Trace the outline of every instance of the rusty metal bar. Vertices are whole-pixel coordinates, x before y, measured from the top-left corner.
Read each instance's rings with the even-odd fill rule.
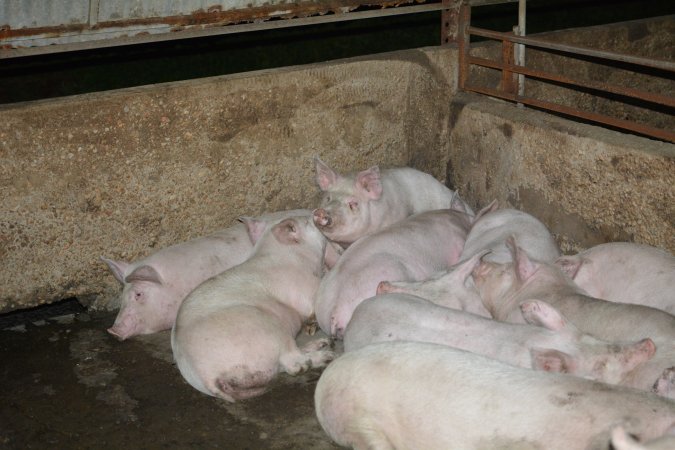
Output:
[[[167,41],[173,40],[267,30],[348,21],[438,11],[448,7],[440,3],[385,8],[374,10],[342,12],[338,14],[328,14],[289,18],[281,20],[268,20],[250,23],[232,24],[210,24],[204,28],[190,28],[177,31],[121,37],[82,42],[77,42],[37,47],[0,49],[0,59],[59,53],[71,51],[84,50]]]
[[[525,67],[502,63],[478,57],[470,56],[468,60],[469,64],[473,64],[498,70],[506,70],[534,78],[582,87],[638,99],[675,108],[675,98],[668,96],[627,87],[623,87],[587,80],[582,82],[566,77]]]
[[[497,40],[502,40],[507,39],[515,43],[525,44],[530,46],[569,53],[575,55],[581,55],[614,61],[634,64],[642,66],[675,72],[675,62],[661,59],[653,59],[593,49],[590,48],[556,43],[544,40],[538,38],[514,36],[509,33],[498,32],[469,26],[469,34]]]
[[[458,64],[459,68],[458,72],[458,85],[460,89],[463,89],[469,74],[470,41],[470,36],[468,32],[471,18],[471,9],[467,4],[462,4],[460,8],[458,20],[458,36],[457,40],[458,48]]]
[[[502,59],[501,82],[501,87],[502,91],[512,93],[516,92],[514,80],[514,72],[509,70],[507,66],[513,66],[510,62],[514,60],[514,44],[507,40],[502,40]],[[469,57],[469,62],[470,64],[473,58]]]
[[[533,98],[510,93],[505,93],[495,89],[479,86],[465,85],[465,90],[479,93],[516,102],[522,103],[544,109],[616,127],[621,128],[675,143],[675,132],[621,119],[605,116],[600,114],[583,111],[562,105]]]

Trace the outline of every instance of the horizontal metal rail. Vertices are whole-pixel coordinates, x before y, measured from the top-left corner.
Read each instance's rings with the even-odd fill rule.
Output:
[[[0,49],[0,59],[59,53],[73,51],[141,44],[174,40],[277,29],[303,26],[307,26],[347,21],[440,11],[448,7],[440,3],[427,4],[376,9],[363,11],[354,11],[334,13],[329,10],[327,14],[304,17],[281,18],[277,17],[270,17],[266,20],[235,24],[209,24],[199,28],[187,28],[177,31],[172,30],[155,34],[141,34],[133,36],[126,36],[81,42],[76,42],[45,46]]]
[[[613,117],[518,94],[514,74],[520,74],[546,82],[557,83],[571,89],[579,88],[622,96],[668,107],[675,108],[675,99],[671,96],[594,81],[582,81],[559,75],[514,64],[511,57],[504,57],[514,43],[562,53],[569,57],[587,56],[599,60],[594,63],[626,63],[675,73],[675,62],[661,59],[653,59],[552,42],[539,38],[517,36],[511,33],[498,32],[470,26],[470,8],[467,4],[460,12],[459,17],[464,23],[458,27],[462,32],[458,39],[460,50],[460,72],[459,81],[461,89],[479,93],[598,123],[675,143],[675,131],[663,129],[637,122]],[[480,36],[500,41],[502,45],[502,62],[491,60],[470,55],[470,35]],[[469,68],[474,65],[500,70],[502,75],[499,89],[472,84],[469,80]]]
[[[515,36],[511,34],[478,28],[469,26],[467,31],[472,35],[479,36],[502,41],[506,40],[510,42],[524,44],[529,46],[558,51],[576,55],[589,56],[602,59],[633,64],[675,72],[675,62],[661,59],[654,59],[622,54],[583,47],[551,42],[539,38]]]

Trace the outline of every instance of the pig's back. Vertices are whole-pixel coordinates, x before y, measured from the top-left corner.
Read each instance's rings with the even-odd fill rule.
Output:
[[[354,352],[344,354],[326,369],[318,382],[315,394],[315,404],[320,424],[341,445],[350,445],[359,439],[366,443],[388,442],[391,448],[460,449],[501,448],[545,448],[550,450],[577,448],[606,448],[610,427],[622,422],[643,438],[656,437],[675,422],[675,403],[651,394],[629,389],[619,388],[566,375],[538,372],[509,366],[487,358],[434,344],[390,342],[370,345]],[[360,430],[367,430],[365,441]]]

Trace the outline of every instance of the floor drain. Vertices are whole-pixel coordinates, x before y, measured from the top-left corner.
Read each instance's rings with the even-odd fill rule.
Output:
[[[87,309],[79,303],[76,298],[70,298],[58,302],[27,309],[15,311],[4,314],[0,314],[0,329],[5,329],[27,324],[46,320],[57,317],[84,312]]]

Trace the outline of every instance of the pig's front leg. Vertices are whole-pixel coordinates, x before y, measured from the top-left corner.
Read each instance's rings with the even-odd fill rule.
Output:
[[[310,341],[300,349],[296,346],[295,341],[289,342],[289,351],[280,357],[280,364],[283,370],[291,375],[297,375],[311,368],[321,368],[334,359],[336,355],[330,348],[330,340],[326,338],[321,338]]]

